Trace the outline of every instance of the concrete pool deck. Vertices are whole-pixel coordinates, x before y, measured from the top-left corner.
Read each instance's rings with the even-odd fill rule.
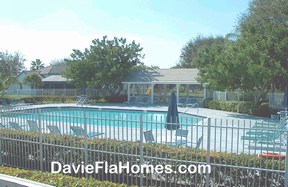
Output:
[[[229,112],[218,110],[203,108],[192,108],[178,107],[178,111],[184,113],[210,118],[227,119],[243,120],[264,121],[270,121],[270,118],[266,118],[260,117],[244,114],[232,112]],[[74,107],[95,108],[117,109],[133,110],[162,111],[164,112],[168,110],[168,106],[160,105],[162,106],[152,105],[136,105],[120,104],[116,103],[114,104],[100,103],[98,104],[86,104],[82,105],[72,104],[49,104],[33,105],[26,107],[28,108],[32,108],[53,107]]]
[[[210,149],[216,151],[226,152],[239,154],[244,153],[255,154],[260,152],[256,149],[249,149],[248,146],[260,146],[262,152],[261,145],[257,145],[251,141],[244,141],[240,138],[257,122],[270,121],[270,118],[262,118],[249,115],[202,108],[184,108],[178,107],[179,112],[205,117],[198,125],[191,125],[189,129],[189,133],[186,139],[195,143],[200,136],[204,136],[201,148],[208,149],[209,144],[206,142],[210,141]],[[26,107],[29,108],[58,107],[80,107],[87,108],[110,109],[135,110],[146,111],[158,111],[167,112],[168,106],[144,105],[111,104],[104,104],[99,104],[90,105],[64,104],[53,104],[33,105]],[[122,137],[118,140],[138,140],[141,135],[139,130],[135,130],[135,127],[121,132],[114,132],[102,130],[105,134],[104,138],[109,138]],[[156,137],[157,141],[162,143],[172,139],[175,135],[175,132],[167,134],[167,129],[160,129],[152,131],[155,137]],[[211,118],[210,136],[207,135],[208,131],[208,122],[207,118]],[[165,135],[166,140],[163,140],[163,135]],[[286,146],[282,146],[281,148],[286,148]],[[132,134],[128,132],[135,132]]]

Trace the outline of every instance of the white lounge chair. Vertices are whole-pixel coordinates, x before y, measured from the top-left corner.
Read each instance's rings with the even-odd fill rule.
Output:
[[[70,127],[73,132],[76,136],[79,136],[84,137],[85,135],[85,131],[82,127],[76,126],[72,126]],[[86,134],[86,136],[89,138],[91,138],[105,134],[101,132],[90,132]]]
[[[9,122],[10,127],[16,130],[24,130],[22,127],[26,125],[20,125],[16,122]]]
[[[60,130],[57,126],[51,125],[47,125],[47,127],[49,130],[51,134],[57,134],[61,135],[61,131]]]
[[[161,143],[157,143],[157,142],[154,137],[152,131],[153,130],[150,130],[143,132],[145,140],[147,143],[158,144],[159,144]],[[163,144],[165,144],[171,146],[178,147],[182,146],[186,144],[186,141],[176,141],[174,138],[174,141],[170,142],[164,141],[166,142],[160,142]],[[188,130],[187,133],[188,135]]]
[[[6,129],[7,127],[1,123],[0,124],[0,128]]]
[[[185,143],[187,142],[188,130],[181,129],[177,129],[176,131],[174,140],[178,142],[181,142]]]
[[[37,121],[31,120],[27,120],[27,123],[29,127],[30,132],[31,131],[40,132],[40,129],[37,124]]]

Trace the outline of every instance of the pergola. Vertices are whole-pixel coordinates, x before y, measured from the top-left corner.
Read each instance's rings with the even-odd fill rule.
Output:
[[[132,72],[127,80],[123,82],[122,83],[127,86],[128,103],[129,102],[130,102],[131,95],[134,96],[135,92],[135,86],[138,85],[148,85],[150,90],[149,96],[151,97],[150,100],[151,104],[155,103],[154,102],[155,89],[155,85],[159,86],[160,84],[165,89],[170,86],[172,85],[176,86],[176,94],[178,102],[179,100],[179,89],[180,85],[186,85],[186,88],[189,88],[189,85],[197,85],[201,86],[201,82],[200,84],[196,79],[197,79],[198,69],[154,69],[152,70],[137,70]],[[206,89],[204,84],[203,89],[204,89],[203,94],[203,99],[207,98],[206,97]]]

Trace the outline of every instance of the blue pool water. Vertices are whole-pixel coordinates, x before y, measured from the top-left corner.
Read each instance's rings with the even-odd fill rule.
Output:
[[[64,108],[44,108],[40,110],[40,114],[41,120],[48,122],[60,122],[66,124],[84,124],[84,123],[92,125],[103,126],[114,126],[134,128],[140,128],[140,119],[142,115],[142,119],[144,128],[158,128],[160,129],[165,128],[166,112],[137,111],[125,110],[96,109],[78,108]],[[188,126],[196,124],[202,120],[200,117],[186,114],[179,113],[179,123],[184,126]],[[27,119],[38,120],[39,115],[38,111],[34,110],[29,110],[31,111],[19,114],[15,114],[14,117],[20,118],[24,120]]]

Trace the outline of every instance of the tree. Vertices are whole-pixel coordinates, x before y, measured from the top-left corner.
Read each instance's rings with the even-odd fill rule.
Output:
[[[281,89],[283,90],[288,84],[287,82],[288,76],[287,72],[288,68],[288,44],[288,1],[284,0],[271,1],[267,0],[255,0],[250,3],[249,10],[246,14],[244,14],[240,20],[237,29],[242,39],[250,40],[250,41],[259,45],[259,51],[266,52],[267,57],[276,63],[280,63],[284,71],[278,72],[279,74],[274,77],[272,83],[274,88]]]
[[[279,63],[276,63],[270,59],[265,57],[267,56],[265,52],[259,50],[259,46],[248,41],[239,39],[236,43],[232,43],[226,48],[222,49],[217,46],[212,47],[208,52],[202,54],[202,61],[211,60],[209,64],[200,68],[200,74],[199,74],[201,82],[208,82],[214,89],[227,90],[237,90],[239,89],[246,92],[251,92],[254,96],[255,105],[259,105],[265,98],[270,85],[273,81],[273,77],[277,76],[281,72],[281,67]]]
[[[201,36],[200,35],[191,40],[182,48],[179,63],[173,68],[197,68],[198,59],[197,58],[197,54],[202,48],[206,48],[216,43],[223,43],[225,40],[225,38],[221,36],[214,37],[212,36],[207,37]]]
[[[55,59],[50,62],[50,66],[57,65],[65,65],[65,60],[63,59]]]
[[[33,70],[37,70],[40,69],[44,67],[44,65],[40,59],[36,59],[36,60],[31,62],[31,68],[29,69]]]
[[[67,68],[64,74],[68,79],[72,79],[72,82],[77,86],[83,89],[87,88],[89,86],[100,87],[104,86],[109,89],[110,93],[115,95],[119,94],[121,90],[117,93],[113,93],[111,88],[122,85],[122,81],[126,79],[133,67],[141,64],[141,59],[145,57],[141,53],[142,49],[139,44],[136,44],[134,40],[131,43],[127,43],[126,39],[122,38],[115,38],[109,41],[106,35],[101,39],[96,39],[92,41],[92,44],[88,50],[87,47],[83,53],[79,50],[74,50],[70,57],[73,59],[66,59],[67,64]]]
[[[267,1],[253,0],[250,5],[249,11],[243,15],[239,22],[237,30],[237,37],[235,41],[226,42],[225,46],[214,45],[198,53],[198,58],[201,59],[203,66],[199,66],[200,76],[199,81],[208,83],[213,87],[218,89],[229,90],[239,89],[253,94],[256,106],[262,103],[265,98],[271,84],[279,80],[287,80],[288,72],[288,57],[287,53],[288,33],[287,15],[288,2],[280,0],[278,1]]]
[[[2,93],[2,97],[4,93],[3,91],[7,89],[8,89],[9,85],[13,83],[15,80],[17,76],[24,67],[23,65],[25,60],[22,55],[18,52],[17,52],[13,55],[14,54],[9,54],[7,50],[6,52],[0,52],[0,81],[1,79],[0,86],[0,90]]]
[[[34,88],[38,88],[44,85],[43,84],[41,77],[36,73],[32,73],[30,74],[29,74],[24,78],[23,83],[26,84],[31,85],[32,90]]]

